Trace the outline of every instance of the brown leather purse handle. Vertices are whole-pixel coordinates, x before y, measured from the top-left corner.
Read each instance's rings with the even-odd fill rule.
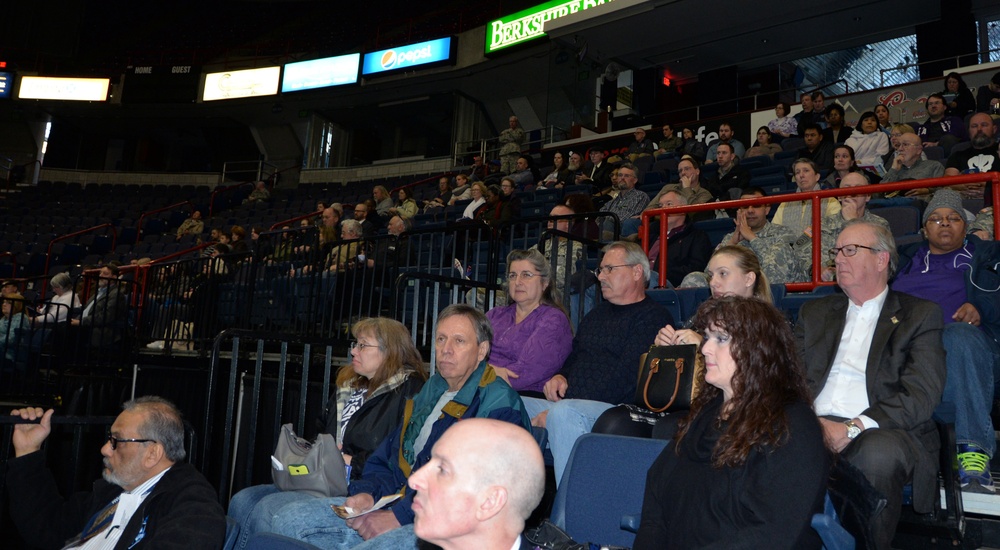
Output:
[[[664,411],[672,405],[676,398],[678,393],[681,380],[681,375],[684,368],[682,360],[680,366],[676,368],[676,378],[673,393],[668,403],[661,408],[656,408],[650,404],[648,396],[649,385],[654,374],[658,372],[660,362],[660,358],[654,358],[651,363],[645,384],[643,390],[643,399],[647,406],[652,412],[659,413]]]

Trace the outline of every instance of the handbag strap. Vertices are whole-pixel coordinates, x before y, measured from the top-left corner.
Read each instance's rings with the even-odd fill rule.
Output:
[[[648,394],[649,388],[653,375],[657,373],[660,365],[660,358],[654,358],[651,362],[650,368],[643,389],[643,399],[646,405],[652,412],[659,413],[668,409],[674,402],[677,396],[681,382],[681,375],[683,371],[683,364],[679,367],[675,364],[676,378],[672,395],[669,401],[663,407],[657,408],[650,404]]]

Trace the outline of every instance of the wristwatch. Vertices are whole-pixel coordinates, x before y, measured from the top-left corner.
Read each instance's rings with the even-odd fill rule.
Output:
[[[859,427],[853,420],[849,420],[844,423],[847,427],[847,438],[850,440],[854,440],[862,431],[861,427]]]

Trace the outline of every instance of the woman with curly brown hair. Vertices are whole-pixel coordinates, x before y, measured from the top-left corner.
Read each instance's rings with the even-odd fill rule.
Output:
[[[781,312],[759,299],[730,296],[704,301],[694,318],[694,327],[705,335],[701,350],[705,358],[705,368],[695,377],[700,389],[688,416],[679,424],[677,433],[648,472],[641,524],[633,549],[639,550],[655,548],[820,548],[823,544],[810,525],[811,515],[822,511],[831,457],[824,445],[822,431],[811,405],[811,400],[790,327]]]

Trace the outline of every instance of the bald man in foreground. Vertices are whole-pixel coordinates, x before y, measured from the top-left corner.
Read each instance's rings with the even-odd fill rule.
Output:
[[[449,429],[433,447],[431,461],[410,476],[408,485],[417,492],[413,502],[415,534],[421,539],[434,543],[444,549],[513,550],[529,548],[528,543],[521,536],[525,522],[540,502],[544,491],[544,465],[539,446],[528,431],[513,424],[490,419],[473,418],[459,422]]]

